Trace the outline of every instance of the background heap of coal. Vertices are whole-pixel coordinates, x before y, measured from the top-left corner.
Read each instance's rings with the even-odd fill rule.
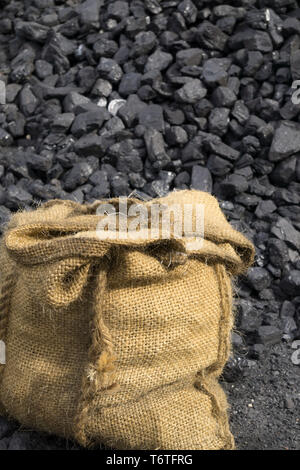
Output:
[[[235,354],[224,374],[225,385],[232,403],[232,428],[240,448],[299,448],[299,364],[300,312],[300,106],[292,102],[292,82],[300,78],[300,8],[295,0],[240,0],[224,4],[217,1],[193,0],[110,0],[34,0],[12,1],[2,0],[0,16],[0,193],[0,224],[5,223],[11,212],[53,198],[66,198],[81,202],[112,196],[127,195],[134,191],[142,198],[162,196],[172,189],[194,188],[211,192],[217,197],[230,222],[254,241],[257,251],[256,264],[238,287],[237,316],[237,332],[232,335]],[[0,419],[0,449],[39,448],[77,448],[70,444],[18,428],[16,424]],[[6,103],[1,97],[5,83]]]

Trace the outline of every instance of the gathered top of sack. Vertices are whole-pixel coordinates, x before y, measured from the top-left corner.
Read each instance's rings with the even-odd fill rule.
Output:
[[[183,190],[171,192],[167,196],[145,202],[134,198],[125,198],[129,209],[134,203],[145,207],[150,214],[153,204],[159,205],[163,208],[178,205],[183,211],[186,204],[194,207],[198,204],[204,205],[203,220],[204,224],[203,241],[200,248],[190,250],[188,246],[188,235],[177,239],[171,231],[168,239],[161,231],[156,238],[151,237],[151,220],[150,216],[148,229],[140,231],[139,236],[134,238],[129,237],[121,238],[108,234],[105,239],[100,239],[97,233],[97,227],[103,215],[96,215],[100,206],[108,203],[114,206],[118,214],[120,198],[98,201],[88,205],[84,205],[71,201],[53,200],[46,203],[34,211],[27,211],[15,214],[8,225],[5,240],[6,247],[10,255],[18,262],[24,264],[41,264],[68,256],[81,256],[87,258],[102,257],[109,254],[112,247],[117,247],[121,245],[144,248],[151,245],[160,244],[170,244],[169,248],[182,259],[182,254],[202,256],[207,259],[222,260],[232,274],[239,274],[245,271],[253,261],[253,245],[244,235],[234,229],[227,221],[219,206],[218,201],[208,193],[194,190],[190,191]],[[175,254],[172,262],[176,262]]]

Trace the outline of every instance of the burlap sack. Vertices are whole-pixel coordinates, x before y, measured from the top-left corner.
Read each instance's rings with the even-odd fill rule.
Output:
[[[0,386],[0,400],[6,413],[20,421],[25,427],[46,431],[77,440],[85,446],[102,443],[118,449],[233,449],[234,442],[228,426],[226,397],[217,380],[228,357],[230,346],[229,336],[233,321],[232,306],[231,277],[246,270],[253,260],[253,245],[229,225],[214,198],[208,194],[196,191],[178,191],[153,202],[165,204],[204,204],[205,239],[201,250],[187,251],[186,240],[166,239],[152,240],[142,236],[139,240],[100,240],[95,232],[99,217],[95,213],[101,202],[88,206],[66,201],[50,201],[36,210],[18,213],[13,216],[3,237],[1,256],[0,338],[6,342],[6,364],[3,368]],[[149,209],[153,201],[142,203]]]

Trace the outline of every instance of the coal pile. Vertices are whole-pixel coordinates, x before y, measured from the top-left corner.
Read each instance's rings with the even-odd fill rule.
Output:
[[[256,247],[256,262],[237,288],[236,331],[233,335],[233,356],[224,373],[225,382],[240,387],[247,374],[255,381],[255,370],[267,370],[258,393],[264,396],[264,387],[282,395],[282,409],[288,448],[300,448],[299,438],[289,438],[299,425],[292,406],[284,413],[286,403],[299,404],[299,372],[300,354],[295,354],[300,334],[300,97],[297,81],[300,77],[300,9],[296,0],[238,0],[226,3],[206,0],[66,0],[0,0],[0,225],[4,224],[12,212],[54,198],[70,199],[81,203],[107,197],[134,194],[142,199],[163,196],[174,189],[196,189],[210,192],[217,197],[230,222],[252,240]],[[0,448],[66,448],[67,444],[36,436],[30,437],[0,420]],[[236,395],[228,385],[228,392],[234,394],[233,411],[248,406],[248,389]],[[283,362],[290,380],[280,379]],[[283,448],[285,444],[276,441],[275,432],[274,448]],[[259,439],[253,446],[265,448]],[[265,416],[262,402],[260,420]]]

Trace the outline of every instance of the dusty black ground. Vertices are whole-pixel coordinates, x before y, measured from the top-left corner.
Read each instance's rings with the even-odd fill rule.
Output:
[[[291,362],[291,355],[293,351],[287,344],[280,344],[272,347],[261,361],[253,363],[253,366],[248,369],[243,379],[235,383],[225,385],[231,405],[231,427],[236,440],[237,448],[241,450],[253,450],[257,449],[266,450],[295,450],[300,449],[299,417],[299,402],[300,392],[299,388],[300,374],[299,366],[294,366]]]

